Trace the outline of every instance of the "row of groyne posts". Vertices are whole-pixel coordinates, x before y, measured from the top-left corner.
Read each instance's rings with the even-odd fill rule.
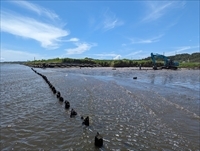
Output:
[[[64,102],[65,104],[65,109],[70,109],[70,102],[66,100],[64,100],[64,99],[59,91],[56,90],[56,89],[47,78],[45,75],[43,75],[32,68],[31,68],[34,72],[42,77],[49,86],[53,93],[53,95],[54,93],[60,102]],[[96,147],[102,147],[103,145],[103,139],[101,135],[97,132],[96,137],[95,135],[94,143]],[[89,126],[89,116],[88,116],[85,118],[84,119],[82,115],[81,118],[83,121],[82,125],[83,124],[87,126]],[[76,116],[77,114],[77,113],[72,107],[70,114],[70,118],[72,118]]]

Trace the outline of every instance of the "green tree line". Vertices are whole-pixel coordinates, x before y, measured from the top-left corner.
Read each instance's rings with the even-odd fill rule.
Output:
[[[137,67],[141,65],[143,67],[152,67],[152,62],[151,57],[145,58],[146,59],[136,60],[123,59],[117,60],[103,60],[88,58],[87,57],[83,59],[64,58],[56,58],[45,60],[40,60],[30,61],[25,64],[47,64],[53,63],[64,64],[83,64],[98,65],[104,67]],[[179,67],[200,67],[200,53],[194,53],[192,54],[180,54],[173,56],[169,56],[168,58],[179,62]],[[164,64],[163,60],[159,60],[158,58],[157,62],[157,66],[163,66]]]

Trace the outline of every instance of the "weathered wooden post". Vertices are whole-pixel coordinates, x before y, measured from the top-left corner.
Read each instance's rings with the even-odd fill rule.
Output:
[[[97,135],[95,137],[95,146],[98,147],[102,147],[103,145],[103,139],[101,135],[97,132]]]

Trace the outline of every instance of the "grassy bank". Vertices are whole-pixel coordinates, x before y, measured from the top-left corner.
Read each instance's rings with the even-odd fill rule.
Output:
[[[179,64],[179,68],[196,68],[200,69],[200,63],[198,62],[189,62],[185,63],[181,63]]]

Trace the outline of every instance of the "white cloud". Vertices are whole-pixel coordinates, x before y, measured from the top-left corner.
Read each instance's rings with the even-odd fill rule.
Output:
[[[80,54],[84,53],[84,52],[89,50],[93,47],[97,45],[95,44],[91,44],[85,43],[75,42],[77,43],[73,43],[78,47],[74,48],[66,49],[67,54],[69,55],[76,54]]]
[[[115,59],[113,60],[120,59],[121,55],[113,53],[103,53],[101,54],[94,54],[94,55],[104,59],[109,57],[110,59]],[[110,57],[111,57],[112,58],[110,58]]]
[[[199,46],[183,46],[181,47],[176,47],[175,50],[168,52],[165,53],[165,55],[170,56],[175,55],[179,53],[179,54],[184,53],[192,53],[200,51],[199,50]]]
[[[142,21],[154,21],[160,18],[164,15],[170,11],[171,11],[171,9],[179,7],[179,8],[183,8],[185,4],[185,2],[183,1],[145,1],[145,3],[147,6],[147,12],[146,12],[147,14],[143,19]]]
[[[138,51],[137,51],[130,53],[127,55],[125,56],[129,57],[127,56],[131,57],[129,56],[134,56],[139,54],[143,52],[144,51],[140,50]]]
[[[121,55],[118,55],[114,57],[113,60],[119,60],[121,57]]]
[[[109,53],[111,54],[107,53],[106,54],[105,53],[101,54],[93,54],[100,57],[116,57],[117,55],[118,54]]]
[[[124,24],[124,22],[118,19],[115,14],[108,9],[104,12],[103,16],[104,20],[103,21],[103,27],[105,30],[109,30],[114,28],[118,26],[120,26]]]
[[[61,42],[61,38],[66,36],[70,33],[67,31],[51,25],[36,21],[36,20],[26,17],[19,16],[10,14],[5,12],[1,12],[1,31],[3,31],[17,36],[21,36],[21,37],[33,39],[41,43],[42,47],[50,49],[55,49],[59,47],[59,42]]]
[[[17,4],[25,9],[31,10],[32,11],[38,14],[38,15],[42,15],[46,16],[51,19],[54,20],[52,19],[57,19],[59,18],[58,15],[51,11],[47,9],[37,5],[29,2],[27,1],[12,1],[12,2]]]
[[[152,38],[146,39],[133,38],[129,39],[131,40],[131,44],[146,44],[158,42],[163,35],[158,35],[160,36],[156,36]]]
[[[115,14],[108,9],[110,8],[107,8],[107,9],[103,11],[103,12],[100,16],[100,18],[94,17],[89,18],[89,25],[91,26],[95,26],[94,30],[96,30],[103,29],[101,30],[106,31],[116,28],[116,27],[124,25],[124,22],[118,18],[117,18]]]
[[[183,46],[185,47],[180,47],[176,50],[174,51],[178,52],[181,52],[185,50],[191,49],[191,47],[189,46]]]
[[[66,41],[71,42],[76,42],[80,40],[77,38],[72,38]]]
[[[39,54],[31,53],[25,51],[21,51],[15,50],[3,49],[5,50],[1,50],[1,61],[25,61],[29,60],[30,61],[34,60],[34,58],[38,59],[42,59],[42,58]]]

